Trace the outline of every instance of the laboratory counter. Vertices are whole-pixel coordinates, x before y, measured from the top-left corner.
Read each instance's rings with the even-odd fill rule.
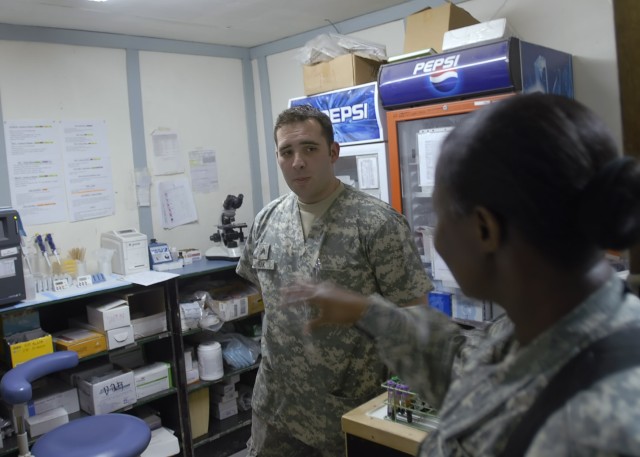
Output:
[[[374,457],[379,455],[404,457],[408,455],[415,456],[421,443],[426,436],[428,432],[400,423],[385,419],[387,394],[383,393],[342,416],[341,424],[346,439],[347,457],[367,456]]]

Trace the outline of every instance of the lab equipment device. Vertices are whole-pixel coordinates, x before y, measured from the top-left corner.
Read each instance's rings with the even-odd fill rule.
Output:
[[[147,236],[132,228],[117,230],[106,232],[101,235],[101,247],[115,251],[112,258],[112,271],[118,274],[127,275],[149,270],[149,254]]]
[[[19,229],[19,216],[17,211],[9,208],[4,208],[0,210],[0,305],[7,305],[21,301],[26,298],[25,291],[25,285],[21,249],[21,241]]]
[[[235,220],[236,209],[241,207],[243,200],[243,193],[236,196],[232,195],[228,195],[223,203],[223,211],[221,215],[221,224],[217,226],[217,232],[210,236],[210,240],[214,242],[214,246],[208,249],[205,253],[205,257],[209,260],[227,260],[232,261],[239,260],[245,240],[243,229],[247,227],[247,223],[236,223]]]
[[[150,427],[141,419],[132,415],[117,413],[88,416],[68,422],[48,432],[39,438],[29,451],[25,420],[27,405],[32,396],[32,383],[47,375],[77,366],[79,361],[78,354],[73,351],[59,351],[41,356],[21,364],[7,372],[0,382],[0,393],[4,401],[13,407],[16,422],[19,457],[76,457],[97,456],[130,457],[139,456],[147,447],[151,439]]]
[[[149,257],[150,265],[153,269],[153,267],[160,264],[172,262],[173,259],[171,253],[169,246],[165,243],[159,242],[155,239],[151,239],[149,245]]]

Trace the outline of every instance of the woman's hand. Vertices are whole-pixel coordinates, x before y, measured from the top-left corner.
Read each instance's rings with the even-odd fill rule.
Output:
[[[344,289],[327,282],[318,284],[299,282],[283,290],[283,306],[290,306],[301,305],[305,303],[314,305],[319,310],[318,317],[306,323],[305,330],[311,331],[320,326],[334,324],[351,325],[357,322],[370,305],[368,297]]]

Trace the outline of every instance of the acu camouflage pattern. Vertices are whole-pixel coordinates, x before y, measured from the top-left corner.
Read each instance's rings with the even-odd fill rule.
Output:
[[[422,307],[397,310],[379,296],[372,299],[373,304],[357,325],[373,335],[381,335],[375,342],[383,358],[404,381],[440,411],[440,428],[428,435],[420,449],[419,456],[499,456],[519,420],[551,378],[567,361],[592,342],[626,326],[640,324],[640,300],[632,294],[623,295],[623,283],[615,277],[578,307],[524,348],[520,348],[513,338],[513,324],[505,318],[490,327],[486,338],[470,342],[442,313]],[[595,456],[640,455],[640,369],[636,368],[612,374],[575,396],[549,418],[536,435],[525,456]]]
[[[340,422],[341,415],[380,392],[386,371],[371,341],[356,329],[336,326],[326,327],[308,335],[303,333],[303,324],[308,318],[309,309],[305,306],[280,308],[280,289],[298,279],[315,278],[314,267],[318,258],[321,265],[318,280],[329,281],[366,295],[378,293],[398,304],[404,304],[425,295],[431,287],[406,220],[388,205],[346,185],[341,193],[325,213],[315,221],[305,243],[296,196],[291,193],[272,202],[259,213],[248,236],[243,254],[237,268],[237,273],[260,286],[265,306],[262,345],[262,360],[255,385],[252,405],[254,412],[273,425],[287,431],[296,438],[313,447],[321,449],[343,449],[344,443]]]

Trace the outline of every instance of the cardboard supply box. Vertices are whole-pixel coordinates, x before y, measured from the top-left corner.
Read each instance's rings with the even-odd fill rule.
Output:
[[[119,296],[127,302],[129,308],[131,323],[133,327],[134,338],[137,339],[168,331],[167,320],[164,292],[162,288],[156,288],[131,294],[123,294]]]
[[[304,91],[305,95],[312,95],[333,90],[340,89],[375,81],[377,80],[378,70],[382,62],[372,60],[357,56],[353,54],[346,54],[335,58],[330,61],[311,65],[303,65],[303,69]]]
[[[105,331],[130,325],[130,310],[127,301],[120,299],[117,299],[102,303],[91,304],[86,306],[88,323],[100,331]]]
[[[447,3],[436,8],[429,8],[422,10],[407,17],[405,29],[404,54],[428,49],[430,48],[439,53],[442,52],[444,33],[448,31],[475,24],[479,22],[465,10],[451,3]]]
[[[140,456],[141,457],[166,457],[178,455],[180,452],[179,442],[177,438],[170,429],[161,426],[160,428],[152,430],[151,440],[148,446]]]
[[[219,403],[213,403],[213,414],[216,419],[222,420],[238,414],[237,400],[233,399],[228,401]]]
[[[203,388],[189,393],[188,398],[190,421],[192,436],[193,439],[197,438],[208,433],[209,425],[210,402],[209,399],[209,389]]]
[[[130,324],[122,327],[112,328],[108,330],[104,331],[93,325],[80,319],[74,318],[69,319],[69,325],[78,327],[92,331],[96,331],[104,335],[108,349],[110,350],[130,345],[135,343],[133,326]]]
[[[107,350],[107,342],[104,334],[99,332],[81,328],[72,328],[52,334],[56,350],[71,350],[77,352],[79,358],[86,357]]]
[[[79,378],[77,381],[78,394],[80,402],[80,408],[87,413],[96,415],[109,413],[126,407],[136,403],[137,399],[136,394],[134,375],[133,371],[112,370],[97,375]]]
[[[260,312],[264,310],[264,305],[261,294],[249,283],[241,281],[234,281],[223,286],[214,288],[210,290],[210,294],[213,300],[213,304],[217,314],[222,320],[227,321],[235,319]]]
[[[51,410],[32,416],[25,418],[26,427],[30,437],[33,438],[44,434],[64,424],[68,423],[68,414],[64,407],[58,407]]]
[[[46,412],[59,407],[64,408],[68,414],[72,414],[80,410],[77,388],[68,385],[62,381],[55,378],[47,378],[44,384],[41,385],[33,390],[32,399],[27,402],[27,416],[33,416]]]
[[[0,315],[0,336],[7,337],[16,334],[38,329],[41,327],[40,323],[39,312],[36,310],[30,309],[28,310],[23,310]]]
[[[136,390],[136,395],[138,399],[140,399],[168,389],[172,387],[171,368],[170,364],[165,362],[157,362],[133,370]]]
[[[53,344],[51,335],[38,328],[37,329],[15,334],[4,338],[2,344],[2,353],[5,360],[13,367],[32,359],[53,352]]]

